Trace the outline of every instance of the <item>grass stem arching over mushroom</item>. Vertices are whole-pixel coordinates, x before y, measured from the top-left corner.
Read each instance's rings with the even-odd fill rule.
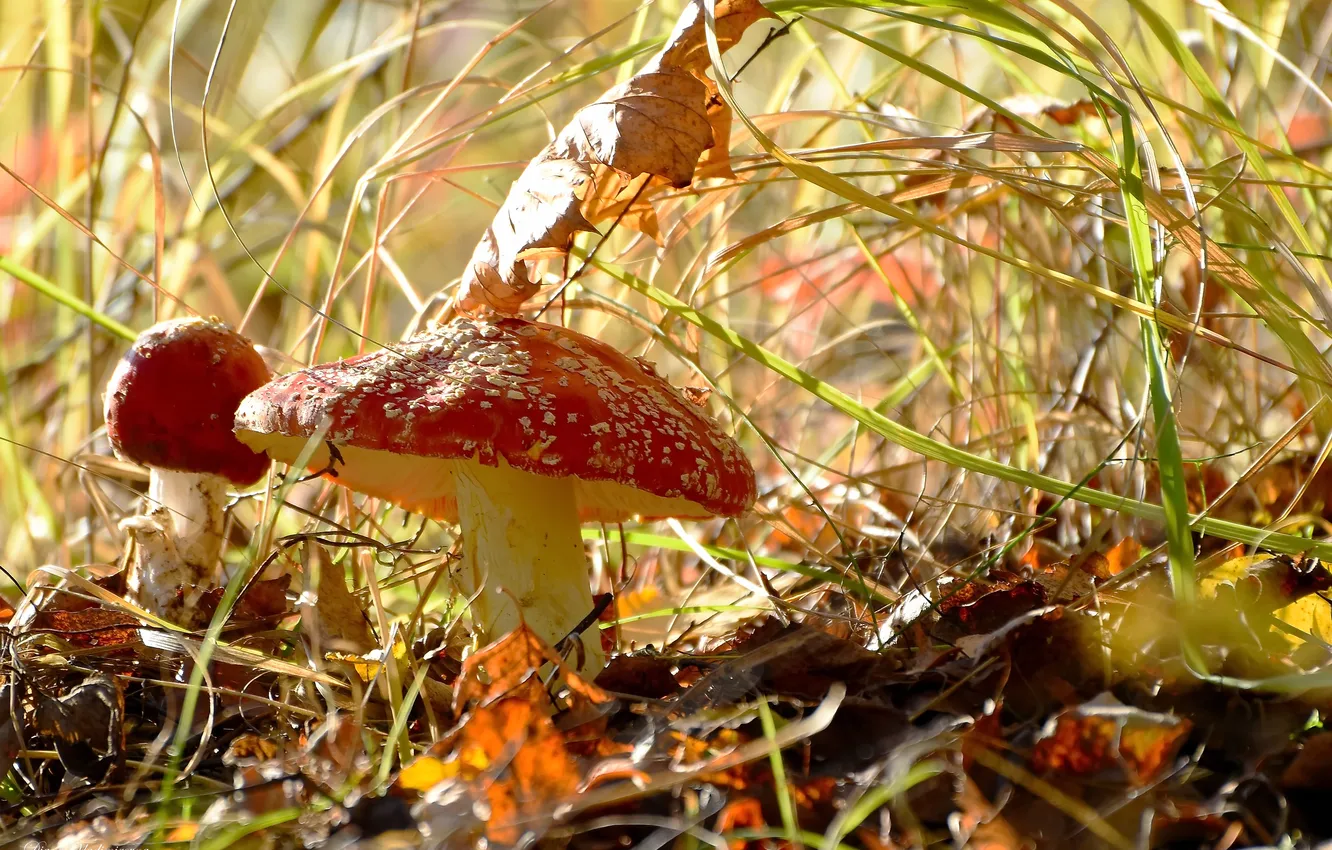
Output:
[[[593,605],[579,526],[581,521],[622,521],[629,518],[698,518],[741,514],[755,498],[754,472],[736,442],[647,366],[593,339],[561,327],[509,318],[490,322],[460,318],[384,351],[308,368],[279,378],[247,397],[236,414],[236,433],[242,442],[282,462],[294,462],[320,427],[342,458],[334,481],[431,517],[460,523],[464,541],[463,586],[479,593],[472,614],[483,634],[500,635],[524,621],[548,642],[559,641],[591,612]],[[596,633],[584,635],[584,647],[594,673],[605,659]],[[324,444],[309,459],[310,469],[328,469],[331,454]]]
[[[271,461],[237,441],[231,427],[237,407],[244,396],[270,379],[269,369],[249,341],[219,322],[194,318],[162,321],[143,332],[115,368],[104,399],[107,434],[117,455],[150,468],[148,499],[156,508],[126,527],[143,544],[126,577],[131,599],[154,613],[189,625],[189,604],[177,601],[181,593],[201,592],[213,587],[220,564],[227,493],[230,486],[251,484],[265,473]]]

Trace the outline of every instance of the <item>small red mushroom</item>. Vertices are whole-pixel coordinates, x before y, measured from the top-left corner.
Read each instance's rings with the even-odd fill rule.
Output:
[[[176,608],[179,591],[197,594],[215,585],[220,561],[225,506],[228,486],[251,484],[264,474],[271,461],[238,441],[231,428],[236,409],[245,395],[269,381],[269,369],[249,341],[219,322],[194,318],[160,322],[142,333],[114,370],[104,400],[108,437],[117,455],[150,467],[148,498],[156,507],[145,516],[130,521],[126,527],[143,545],[146,554],[126,576],[130,598],[150,611],[180,621],[189,611]],[[154,535],[170,533],[165,542]]]
[[[603,343],[565,328],[511,318],[489,322],[460,318],[390,349],[281,376],[245,399],[236,415],[236,435],[249,446],[283,462],[294,463],[314,434],[325,435],[308,460],[310,470],[331,471],[335,482],[438,519],[460,522],[464,541],[463,585],[477,594],[472,615],[482,634],[502,634],[524,621],[548,642],[559,641],[594,609],[579,526],[581,521],[617,522],[632,518],[736,516],[751,507],[755,497],[754,472],[736,442],[644,363],[625,356]],[[596,634],[583,634],[587,667],[598,670],[605,660]]]

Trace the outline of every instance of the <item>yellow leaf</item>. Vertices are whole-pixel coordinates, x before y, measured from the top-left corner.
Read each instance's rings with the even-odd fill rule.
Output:
[[[1259,554],[1238,557],[1225,562],[1210,572],[1199,581],[1201,599],[1216,599],[1218,588],[1225,584],[1233,586],[1236,581],[1242,577],[1249,568],[1271,558],[1271,556]]]
[[[1332,642],[1332,607],[1327,600],[1316,594],[1311,594],[1273,612],[1276,618],[1295,628],[1307,633],[1324,642]],[[1282,635],[1294,646],[1302,645],[1304,641],[1298,636],[1282,632]]]
[[[360,679],[365,682],[373,681],[380,673],[383,667],[384,655],[383,649],[377,649],[362,655],[337,652],[327,652],[324,656],[325,660],[331,662],[342,662],[350,665]],[[404,641],[397,639],[392,648],[393,656],[400,664],[404,664],[408,655],[408,649]]]
[[[173,828],[167,835],[165,839],[166,843],[183,843],[193,841],[199,830],[199,825],[195,823],[184,823]]]
[[[445,781],[455,778],[459,771],[459,762],[455,760],[443,761],[433,756],[421,756],[401,771],[395,784],[399,789],[423,793]]]

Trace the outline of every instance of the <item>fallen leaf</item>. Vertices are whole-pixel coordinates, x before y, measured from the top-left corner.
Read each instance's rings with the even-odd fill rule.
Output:
[[[239,736],[232,741],[222,759],[225,765],[232,766],[243,763],[271,760],[277,758],[281,751],[281,747],[279,743],[271,739],[262,737],[253,733],[248,733]]]
[[[580,773],[566,749],[563,738],[542,711],[543,705],[529,693],[499,699],[472,712],[462,729],[457,750],[459,763],[478,780],[489,807],[486,830],[490,841],[510,845],[517,844],[525,831],[553,816],[557,805],[570,799],[578,788]]]
[[[256,581],[247,588],[234,605],[230,619],[234,622],[264,620],[282,616],[290,611],[286,596],[291,577],[284,575],[273,579]],[[206,623],[211,620],[225,592],[225,588],[217,587],[209,590],[199,598],[197,605],[202,621]]]
[[[361,605],[346,587],[346,577],[341,565],[334,565],[322,546],[306,547],[304,570],[306,585],[310,584],[309,576],[317,570],[320,577],[315,593],[310,595],[308,585],[301,597],[301,630],[318,651],[349,651],[353,653],[365,653],[377,646]]]
[[[1332,642],[1332,605],[1322,595],[1311,594],[1272,612],[1274,618],[1324,643]],[[1283,631],[1282,635],[1295,647],[1306,643],[1303,637]]]
[[[623,655],[613,656],[594,681],[597,686],[611,692],[654,699],[662,699],[679,693],[681,689],[672,671],[672,664],[666,659],[651,655]]]
[[[1318,789],[1325,791],[1332,789],[1332,732],[1321,732],[1311,736],[1304,741],[1295,757],[1283,771],[1280,778],[1280,786],[1287,789],[1294,788]]]
[[[1266,624],[1260,631],[1273,632],[1286,644],[1297,647],[1305,642],[1303,636],[1273,627],[1267,616],[1324,642],[1332,641],[1332,607],[1322,593],[1332,587],[1332,574],[1316,559],[1299,560],[1285,555],[1272,556],[1259,554],[1232,558],[1208,573],[1200,582],[1200,596],[1217,610],[1205,612],[1210,619],[1219,619],[1232,626],[1249,627]],[[1234,628],[1217,630],[1221,634],[1233,635]]]
[[[988,583],[973,581],[955,591],[951,585],[946,590],[946,595],[938,604],[939,618],[935,631],[946,637],[957,635],[982,635],[997,631],[1007,624],[1046,604],[1048,597],[1046,589],[1036,581],[1019,581],[1005,574],[992,573]]]
[[[383,649],[377,648],[363,654],[335,652],[328,652],[324,654],[325,661],[347,663],[363,682],[371,682],[379,676],[383,668],[386,653]],[[397,662],[399,670],[406,670],[409,647],[399,637],[392,646],[392,656]]]
[[[178,843],[185,844],[191,842],[199,832],[199,824],[195,823],[183,823],[172,828],[167,834],[165,839],[166,843]]]
[[[139,621],[128,614],[101,608],[90,608],[76,611],[44,610],[37,613],[26,631],[43,631],[55,634],[74,646],[82,648],[103,647],[124,647],[139,644]]]
[[[559,655],[526,625],[522,626],[465,659],[455,692],[455,709],[460,712],[467,702],[482,705],[515,691],[525,682],[535,677],[544,664],[549,663],[560,672],[565,683],[573,694],[593,704],[609,703],[612,699],[609,694],[578,676]]]
[[[725,838],[727,833],[739,830],[759,830],[767,825],[764,818],[760,801],[756,798],[747,796],[733,799],[726,803],[717,816],[713,831]],[[744,838],[730,838],[727,843],[730,850],[744,850],[750,843]]]
[[[1031,754],[1032,769],[1040,773],[1056,773],[1086,777],[1117,768],[1122,769],[1136,786],[1148,784],[1170,765],[1192,726],[1186,718],[1148,712],[1121,704],[1111,696],[1104,695],[1081,706],[1061,713],[1050,721]]]
[[[422,794],[444,782],[456,778],[459,773],[459,763],[456,759],[446,761],[437,756],[428,754],[419,757],[401,771],[394,782],[392,788],[395,793],[404,793],[409,795]]]
[[[67,693],[55,699],[38,693],[34,727],[38,733],[53,738],[62,764],[72,773],[88,779],[100,779],[123,761],[125,744],[124,715],[124,698],[118,678],[94,675],[74,687]]]
[[[453,732],[400,774],[394,785],[395,792],[405,796],[422,795],[456,780],[470,797],[491,845],[517,845],[528,835],[540,836],[552,822],[557,808],[575,797],[582,773],[565,737],[552,720],[556,708],[539,674],[548,664],[560,676],[570,697],[566,715],[577,717],[613,702],[609,694],[574,674],[550,647],[524,625],[466,659],[456,683],[454,709],[463,718]]]
[[[1207,574],[1199,583],[1203,598],[1216,598],[1226,589],[1234,592],[1237,603],[1250,610],[1272,611],[1313,594],[1332,589],[1332,575],[1317,559],[1298,560],[1284,555],[1246,555],[1229,560]]]
[[[694,0],[685,9],[663,48],[635,75],[604,93],[597,101],[581,109],[552,142],[533,159],[517,179],[466,267],[453,307],[466,314],[487,310],[514,314],[537,289],[532,261],[566,254],[577,232],[594,230],[595,221],[620,218],[621,223],[657,237],[657,218],[646,198],[649,189],[689,186],[705,150],[729,143],[730,113],[709,106],[717,88],[705,73],[710,67],[701,1]],[[721,51],[730,48],[754,21],[775,17],[756,0],[719,0],[715,7],[715,33]]]
[[[755,693],[777,694],[812,699],[822,699],[835,682],[847,683],[852,694],[873,688],[897,671],[900,659],[890,653],[875,653],[853,642],[827,634],[808,624],[783,625],[773,618],[763,622],[748,638],[734,647],[737,656],[724,661],[694,684],[673,706],[674,714],[688,715],[710,708],[732,704]]]

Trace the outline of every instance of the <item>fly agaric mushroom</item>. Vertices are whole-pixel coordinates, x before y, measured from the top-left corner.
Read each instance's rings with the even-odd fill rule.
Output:
[[[118,364],[108,384],[104,402],[108,436],[117,456],[150,467],[148,498],[156,507],[142,521],[127,528],[141,543],[158,526],[172,537],[153,557],[140,557],[127,576],[129,597],[154,613],[176,619],[184,612],[173,607],[179,589],[203,591],[214,585],[223,541],[224,509],[229,485],[249,485],[263,475],[271,461],[238,441],[231,428],[239,401],[270,378],[268,367],[249,341],[219,322],[193,318],[160,322],[143,332]]]
[[[581,521],[617,522],[636,516],[644,518],[734,516],[750,508],[755,497],[754,473],[739,446],[649,367],[596,340],[564,328],[512,318],[489,322],[459,318],[390,349],[305,369],[280,377],[243,400],[235,420],[240,441],[280,461],[294,463],[313,434],[325,433],[307,464],[351,489],[388,500],[408,510],[460,524],[464,542],[463,585],[477,595],[471,612],[482,634],[503,634],[524,622],[551,644],[563,638],[594,609],[579,527]],[[587,666],[595,673],[605,660],[595,629],[583,637]]]

